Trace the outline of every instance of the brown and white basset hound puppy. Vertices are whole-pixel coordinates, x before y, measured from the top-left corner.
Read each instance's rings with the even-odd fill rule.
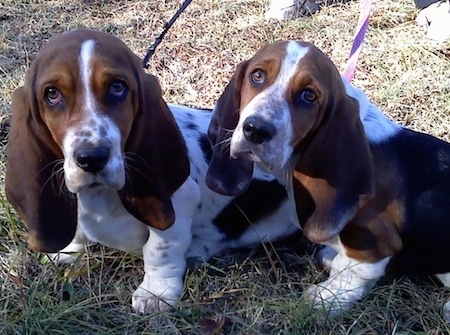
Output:
[[[162,98],[160,87],[156,78],[144,72],[139,59],[125,44],[112,35],[94,31],[80,30],[67,33],[53,39],[40,51],[27,73],[24,86],[14,92],[12,106],[12,128],[9,137],[6,182],[7,198],[23,219],[29,230],[29,246],[35,250],[52,253],[57,261],[67,263],[74,259],[71,253],[84,251],[87,243],[96,242],[125,251],[143,251],[145,277],[133,295],[132,304],[137,312],[148,312],[164,308],[181,298],[187,257],[196,263],[205,261],[227,248],[248,246],[282,237],[297,230],[296,222],[291,220],[291,212],[284,187],[269,173],[256,169],[247,191],[235,197],[219,195],[205,185],[205,176],[212,152],[207,136],[207,130],[212,115],[210,111],[170,105],[170,110]],[[274,220],[281,223],[272,230]]]
[[[290,198],[294,200],[298,220],[306,237],[312,241],[327,246],[320,254],[330,268],[329,279],[308,289],[305,294],[317,308],[324,307],[334,314],[348,307],[366,295],[380,278],[388,271],[435,274],[446,286],[450,285],[450,243],[450,144],[429,135],[406,129],[389,120],[367,97],[363,92],[342,79],[336,67],[329,58],[312,44],[298,41],[284,41],[265,46],[251,59],[240,64],[216,106],[209,130],[209,135],[214,151],[206,179],[208,186],[220,193],[231,195],[245,191],[249,184],[253,167],[262,165],[287,186]]]
[[[14,91],[12,105],[12,123],[7,150],[6,194],[9,201],[26,223],[29,234],[28,245],[34,250],[51,253],[63,250],[67,245],[70,251],[82,246],[86,239],[123,250],[143,252],[145,271],[144,280],[133,295],[133,305],[137,311],[142,312],[160,308],[179,299],[182,293],[186,251],[191,241],[191,220],[199,201],[199,191],[195,182],[189,177],[190,169],[185,144],[172,115],[162,98],[160,86],[155,77],[144,73],[140,60],[123,42],[109,34],[95,31],[79,30],[59,35],[43,47],[27,72],[24,86]]]

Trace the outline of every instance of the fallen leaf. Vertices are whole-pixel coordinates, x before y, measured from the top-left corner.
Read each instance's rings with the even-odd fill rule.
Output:
[[[224,326],[227,320],[227,318],[226,317],[222,317],[217,321],[216,321],[209,319],[204,319],[199,322],[200,327],[202,328],[206,335],[213,335],[218,334],[218,333]]]

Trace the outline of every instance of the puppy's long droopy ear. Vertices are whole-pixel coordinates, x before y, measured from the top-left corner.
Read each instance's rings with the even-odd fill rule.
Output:
[[[171,201],[171,196],[183,183],[189,175],[189,164],[186,147],[180,132],[170,111],[162,98],[160,85],[155,77],[143,73],[139,90],[139,111],[134,120],[130,134],[125,146],[126,164],[126,183],[124,189],[119,192],[122,203],[129,212],[139,220],[149,225],[162,230],[170,227],[174,222],[175,216]]]
[[[307,237],[314,242],[322,242],[330,239],[339,233],[348,221],[352,219],[360,205],[374,193],[374,176],[372,158],[364,130],[359,118],[358,103],[346,95],[335,104],[330,103],[323,122],[311,137],[303,150],[301,150],[300,158],[295,168],[293,181],[297,212],[300,222]]]
[[[17,211],[27,226],[29,233],[28,245],[34,250],[45,252],[56,252],[64,248],[74,237],[77,224],[77,218],[76,199],[61,191],[59,184],[64,181],[55,179],[59,174],[57,169],[63,157],[62,153],[50,134],[40,117],[37,105],[32,83],[27,83],[24,87],[20,87],[14,92],[12,100],[12,122],[7,149],[6,194],[8,200]]]
[[[206,177],[206,183],[209,188],[216,192],[226,195],[235,195],[243,192],[249,186],[253,172],[253,162],[243,158],[239,158],[235,159],[230,156],[230,143],[233,132],[237,125],[239,120],[241,93],[241,87],[248,61],[242,63],[238,66],[234,75],[216,104],[208,131],[208,137],[213,149],[213,153]]]

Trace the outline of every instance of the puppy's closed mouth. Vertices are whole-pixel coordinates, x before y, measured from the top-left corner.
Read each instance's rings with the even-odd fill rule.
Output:
[[[87,187],[92,188],[96,188],[104,186],[102,183],[98,182],[94,182]]]
[[[260,162],[261,160],[253,151],[249,150],[236,152],[232,150],[230,154],[230,155],[233,159],[237,159],[241,158],[250,160],[256,162]]]

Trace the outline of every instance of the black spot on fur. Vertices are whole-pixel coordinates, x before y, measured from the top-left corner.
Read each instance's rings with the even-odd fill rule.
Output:
[[[186,124],[186,128],[192,130],[196,130],[194,131],[198,130],[198,126],[195,123],[191,122],[187,122]]]
[[[287,193],[284,187],[275,180],[269,181],[253,180],[245,192],[233,199],[230,203],[213,221],[216,226],[226,235],[226,239],[233,239],[238,237],[247,230],[251,224],[257,224],[258,221],[274,213],[280,206],[287,197]]]

